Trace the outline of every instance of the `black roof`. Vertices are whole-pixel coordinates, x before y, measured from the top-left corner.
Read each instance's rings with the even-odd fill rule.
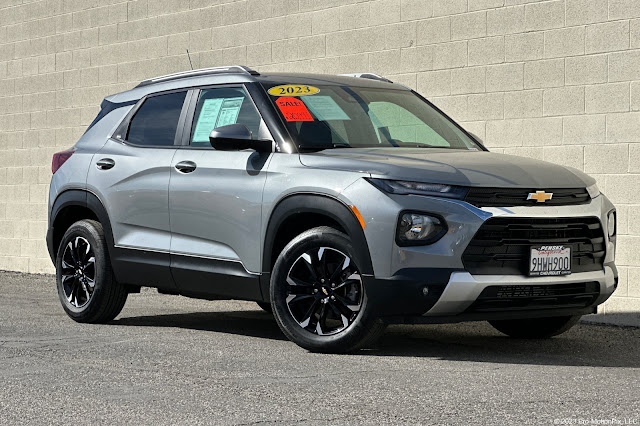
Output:
[[[309,73],[267,73],[269,74],[255,76],[254,80],[266,84],[270,83],[277,84],[308,84],[331,85],[356,85],[362,87],[377,87],[388,88],[393,87],[398,88],[398,85],[394,85],[393,82],[382,77],[374,78],[364,76],[358,77],[351,75],[337,75]]]
[[[253,77],[254,81],[279,83],[308,84],[314,82],[326,84],[353,84],[353,78],[355,77],[370,81],[392,83],[392,81],[378,75],[371,73],[365,73],[334,75],[310,73],[274,73],[262,74],[246,66],[240,65],[232,65],[230,66],[224,66],[186,71],[152,78],[142,81],[136,88],[175,81],[198,77],[204,77],[224,75],[240,75],[248,77]]]
[[[136,100],[151,93],[168,90],[220,83],[238,83],[257,82],[268,85],[292,84],[319,85],[342,85],[375,88],[392,88],[400,90],[410,90],[401,84],[394,84],[389,80],[377,75],[369,73],[334,75],[314,73],[286,73],[276,72],[263,74],[248,67],[239,65],[200,69],[181,72],[152,78],[143,81],[133,89],[106,97],[109,102],[118,103]]]

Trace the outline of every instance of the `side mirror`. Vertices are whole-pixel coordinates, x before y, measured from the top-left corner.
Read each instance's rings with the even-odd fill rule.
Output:
[[[252,149],[258,152],[272,152],[272,141],[268,140],[262,140],[254,139],[251,131],[244,124],[232,124],[219,127],[212,130],[209,137],[210,142],[213,148],[222,151],[238,151],[248,149]]]

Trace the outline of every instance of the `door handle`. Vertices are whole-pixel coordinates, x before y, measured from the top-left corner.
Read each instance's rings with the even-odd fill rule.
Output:
[[[197,166],[195,162],[189,161],[184,161],[180,162],[175,165],[175,169],[182,173],[190,173],[196,170]]]
[[[104,158],[98,161],[97,161],[96,165],[99,170],[107,170],[113,168],[115,165],[115,161],[112,159],[108,158]]]

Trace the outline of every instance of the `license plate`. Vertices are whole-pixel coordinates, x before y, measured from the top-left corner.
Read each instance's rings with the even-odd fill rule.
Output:
[[[570,247],[558,246],[540,246],[536,247],[531,247],[529,274],[531,276],[549,276],[566,275],[571,274],[571,251]]]

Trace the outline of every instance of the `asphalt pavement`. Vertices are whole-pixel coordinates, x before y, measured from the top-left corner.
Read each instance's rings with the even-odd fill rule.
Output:
[[[423,326],[391,326],[375,348],[348,355],[311,354],[285,339],[271,315],[249,302],[225,301],[211,302],[158,294],[151,289],[131,296],[120,316],[107,325],[81,325],[67,318],[58,301],[54,277],[0,273],[0,424],[310,424],[640,424],[640,329],[582,323],[558,338],[539,341],[512,340],[501,335],[485,323]]]

